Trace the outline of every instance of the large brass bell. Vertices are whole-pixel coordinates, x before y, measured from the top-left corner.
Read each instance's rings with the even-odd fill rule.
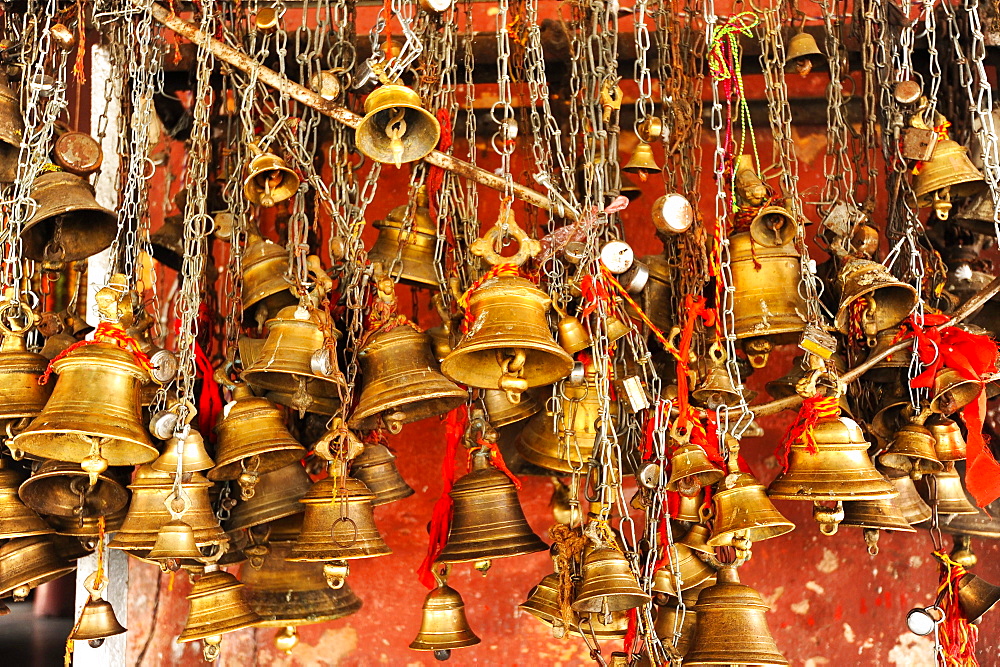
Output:
[[[918,298],[914,287],[897,279],[881,264],[868,260],[857,259],[846,264],[837,278],[841,289],[841,301],[835,320],[836,327],[841,333],[848,334],[856,327],[858,331],[873,341],[878,332],[896,326],[906,318],[916,305]]]
[[[401,325],[375,335],[359,353],[362,377],[364,381],[356,407],[348,423],[351,428],[369,430],[384,422],[392,433],[398,432],[403,424],[446,413],[466,401],[469,393],[442,375],[432,354],[429,337],[406,325]]]
[[[428,593],[423,604],[421,626],[417,636],[409,645],[412,650],[433,651],[439,660],[446,660],[450,655],[451,650],[475,645],[482,641],[474,633],[468,623],[465,613],[465,606],[460,594],[454,589],[441,582],[438,587]]]
[[[284,160],[273,153],[263,152],[254,144],[250,144],[250,148],[254,155],[247,167],[247,176],[244,182],[244,195],[252,204],[264,207],[271,207],[280,202],[291,198],[299,188],[300,180],[297,174],[292,169],[288,168]]]
[[[276,315],[282,309],[297,302],[292,286],[286,278],[288,271],[288,253],[284,248],[262,237],[256,228],[247,231],[247,244],[242,255],[243,271],[241,294],[241,303],[244,310],[244,323],[249,324],[259,319],[259,324]],[[244,367],[249,366],[249,360],[243,359]]]
[[[417,190],[416,204],[412,209],[411,225],[407,226],[406,216],[411,207],[405,204],[392,209],[383,220],[374,222],[373,226],[380,231],[368,254],[369,262],[378,262],[390,272],[393,278],[398,278],[402,282],[422,286],[438,287],[438,279],[435,267],[435,255],[437,243],[437,224],[430,218],[426,185],[421,185]]]
[[[726,475],[723,471],[715,467],[708,459],[704,449],[695,444],[687,443],[677,448],[670,459],[671,473],[666,486],[668,491],[676,491],[687,496],[694,496],[700,491],[702,487],[714,484],[722,479]]]
[[[305,508],[299,501],[312,487],[312,483],[304,467],[297,461],[277,470],[261,475],[252,498],[238,501],[230,512],[230,516],[224,527],[230,532],[249,528],[274,521],[303,512]]]
[[[33,457],[82,463],[96,452],[111,466],[128,466],[150,462],[159,455],[141,421],[140,388],[150,379],[145,370],[139,366],[132,352],[107,343],[96,342],[71,351],[51,364],[58,376],[51,397],[40,415],[11,441],[11,447]]]
[[[261,620],[248,603],[243,585],[232,574],[219,570],[206,573],[197,578],[187,598],[189,602],[189,611],[185,626],[177,640],[178,644],[202,639],[206,640],[205,658],[211,662],[217,656],[221,635],[258,624]]]
[[[365,102],[365,115],[355,130],[355,142],[359,152],[376,162],[396,164],[397,168],[403,164],[424,158],[436,147],[440,137],[440,124],[434,116],[422,107],[419,95],[408,87],[399,85],[384,85],[369,94]]]
[[[163,453],[150,465],[155,470],[161,472],[175,473],[178,468],[178,459],[180,459],[182,474],[207,470],[213,467],[215,463],[206,451],[203,436],[197,431],[190,428],[184,438],[180,438],[174,435],[166,442]]]
[[[184,215],[173,215],[165,217],[164,222],[158,230],[149,235],[153,259],[176,272],[181,272],[184,254],[183,238],[184,240]]]
[[[60,542],[56,538],[60,536],[64,536],[80,538],[89,544],[94,544],[94,540],[101,532],[100,520],[103,518],[105,534],[117,531],[121,526],[128,511],[124,509],[104,517],[72,517],[52,515],[46,515],[42,517],[55,533],[51,538],[60,546]],[[66,557],[61,549],[60,554]]]
[[[29,352],[26,345],[25,336],[27,329],[19,330],[11,327],[8,318],[0,318],[0,329],[3,337],[0,343],[0,425],[25,418],[34,418],[42,411],[51,393],[52,387],[50,383],[40,384],[39,379],[44,373],[48,365],[48,360],[40,354]],[[0,306],[3,309],[11,308],[10,303]]]
[[[978,623],[986,613],[992,609],[1000,600],[1000,586],[994,585],[971,573],[967,573],[958,582],[958,598],[963,612],[968,620],[972,623]]]
[[[390,503],[413,495],[414,491],[405,481],[400,474],[395,463],[395,456],[385,445],[376,443],[367,443],[359,455],[351,461],[350,474],[364,483],[375,496],[373,501],[374,506]]]
[[[242,377],[250,386],[259,391],[275,391],[292,396],[292,407],[302,411],[309,411],[314,401],[313,397],[336,399],[343,384],[339,374],[334,367],[330,349],[326,345],[324,329],[318,313],[295,306],[288,306],[280,311],[273,319],[267,321],[268,334],[259,354],[251,365],[244,370]]]
[[[85,603],[78,619],[68,639],[79,641],[88,641],[92,647],[99,647],[106,638],[127,632],[126,628],[122,626],[116,617],[111,603],[103,599],[91,596]]]
[[[936,503],[938,515],[975,515],[979,513],[979,509],[969,501],[960,476],[956,470],[954,462],[946,462],[942,471],[922,478],[924,483],[917,487],[921,496],[932,508]]]
[[[914,479],[918,479],[925,474],[936,474],[942,470],[942,464],[937,458],[935,447],[936,442],[929,429],[917,422],[923,420],[916,420],[903,426],[897,431],[889,448],[878,457],[879,464],[883,467],[891,470],[897,474],[908,474]]]
[[[967,378],[961,373],[951,368],[944,367],[938,371],[935,377],[930,409],[936,413],[946,415],[953,414],[978,398],[985,385],[981,380]]]
[[[118,222],[116,214],[98,204],[94,197],[94,190],[87,181],[80,177],[66,172],[57,171],[44,173],[35,178],[31,188],[30,196],[38,205],[31,217],[25,224],[20,233],[24,256],[39,262],[58,263],[77,261],[95,255],[111,245],[118,233]]]
[[[52,543],[46,536],[16,537],[6,542],[0,549],[0,598],[11,596],[17,601],[23,600],[37,586],[65,575],[75,570],[76,565],[61,559]]]
[[[789,39],[786,50],[786,71],[793,71],[804,77],[823,63],[824,58],[813,35],[800,30]]]
[[[485,409],[488,416],[488,421],[493,427],[498,428],[524,420],[538,413],[542,408],[541,404],[535,399],[531,392],[526,392],[521,394],[517,403],[511,402],[504,391],[496,390],[485,390],[482,395]]]
[[[734,334],[741,340],[753,366],[758,369],[764,365],[773,346],[797,341],[799,334],[806,328],[802,313],[806,312],[805,302],[799,293],[801,263],[799,254],[792,243],[776,247],[761,246],[754,243],[748,232],[734,234],[729,238],[731,259],[732,283],[740,297],[733,302]]]
[[[88,474],[77,464],[55,461],[45,461],[39,466],[34,474],[20,486],[18,494],[27,506],[40,514],[68,517],[90,517],[107,516],[123,510],[129,501],[129,492],[115,479],[106,473],[100,474],[92,485]]]
[[[473,455],[469,473],[457,480],[449,494],[454,502],[448,541],[438,558],[441,563],[476,561],[527,554],[545,550],[547,546],[532,530],[524,516],[514,484],[508,476],[489,463],[489,452],[479,449]]]
[[[690,649],[685,657],[684,664],[692,666],[725,665],[744,665],[784,667],[790,664],[777,649],[768,627],[765,615],[768,607],[754,589],[739,582],[735,567],[724,567],[719,571],[717,583],[701,592],[696,605],[697,621]]]
[[[892,501],[910,525],[920,524],[932,517],[932,510],[920,496],[913,481],[908,475],[890,479],[898,494]]]
[[[44,521],[19,498],[18,490],[22,477],[17,471],[12,468],[6,459],[0,458],[0,539],[11,539],[52,533],[52,528]]]
[[[736,462],[737,456],[730,445],[729,473],[719,485],[719,490],[713,495],[714,521],[712,535],[707,542],[708,546],[715,547],[734,545],[741,551],[748,548],[745,542],[756,542],[780,536],[794,529],[795,525],[781,515],[767,496],[766,489],[751,474],[739,472]]]
[[[640,587],[627,559],[618,549],[608,546],[598,546],[590,549],[585,553],[582,573],[582,585],[572,605],[573,610],[579,613],[589,613],[598,614],[606,617],[613,612],[623,611],[647,604],[652,599]]]
[[[654,572],[652,591],[674,595],[710,580],[714,582],[716,573],[712,567],[698,557],[695,551],[684,544],[676,543],[674,547],[676,551],[667,551],[672,562],[666,563]],[[680,574],[680,581],[675,577],[673,559],[675,552],[677,557],[676,569]]]
[[[962,198],[977,195],[987,187],[984,176],[973,164],[967,154],[969,150],[950,139],[943,139],[935,142],[930,160],[922,165],[913,182],[914,194],[920,207],[933,207],[938,218],[942,220],[948,219],[952,198]]]

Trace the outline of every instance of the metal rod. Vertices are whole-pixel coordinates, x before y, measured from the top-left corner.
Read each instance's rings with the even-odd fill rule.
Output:
[[[346,108],[331,101],[264,66],[247,54],[205,34],[194,25],[182,19],[173,12],[154,2],[150,10],[154,19],[174,32],[211,51],[215,57],[248,74],[253,73],[262,82],[319,112],[335,121],[353,129],[358,127],[362,118]],[[538,208],[550,210],[551,204],[546,195],[516,183],[509,185],[505,179],[467,162],[435,150],[425,157],[424,161],[501,192],[510,187],[515,197]],[[137,6],[142,7],[142,0],[132,0]]]

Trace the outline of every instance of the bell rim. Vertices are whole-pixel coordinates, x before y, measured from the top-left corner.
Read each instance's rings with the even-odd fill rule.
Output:
[[[212,481],[236,480],[243,471],[242,462],[256,456],[260,462],[255,471],[259,474],[266,474],[271,473],[298,462],[306,453],[305,447],[293,439],[292,443],[266,445],[266,441],[254,443],[254,447],[265,445],[269,447],[266,451],[237,457],[229,455],[224,459],[220,459],[206,474],[207,478]]]
[[[104,438],[108,435],[80,429],[58,429],[54,427],[35,427],[34,430],[26,430],[17,435],[10,443],[13,448],[23,451],[29,458],[48,459],[65,457],[67,447],[80,447],[76,455],[68,462],[80,463],[90,454],[91,444],[80,441],[71,445],[61,444],[65,439],[59,436],[71,437]],[[101,445],[101,455],[108,463],[109,467],[128,467],[150,463],[158,457],[161,452],[148,440],[144,441],[135,438],[112,435],[109,440]],[[128,445],[128,449],[121,446]]]

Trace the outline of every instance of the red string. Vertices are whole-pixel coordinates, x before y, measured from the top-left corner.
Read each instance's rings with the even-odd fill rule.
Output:
[[[506,465],[502,455],[496,443],[481,438],[477,438],[477,443],[482,446],[486,447],[490,453],[489,463],[507,476],[513,483],[516,489],[520,490],[522,485],[518,477],[511,472]]]
[[[439,193],[443,184],[445,169],[432,165],[429,170],[426,182],[427,186],[430,215],[433,220],[437,219]],[[449,110],[442,108],[437,111],[436,116],[439,122],[441,130],[437,151],[445,153],[453,146],[453,130]]]
[[[934,556],[939,560],[940,566],[938,594],[940,601],[939,605],[945,615],[940,627],[940,637],[945,659],[945,664],[949,667],[973,667],[979,665],[974,651],[978,640],[978,627],[969,622],[961,606],[958,594],[959,582],[966,573],[965,567],[953,561],[945,552],[934,552]]]
[[[467,290],[461,296],[457,301],[465,313],[462,323],[462,333],[466,333],[472,322],[472,314],[469,306],[469,302],[473,293],[489,280],[502,276],[525,277],[518,265],[509,263],[495,265],[489,270]]]
[[[716,314],[715,310],[706,306],[706,301],[704,297],[689,294],[684,297],[683,308],[687,313],[687,319],[683,328],[679,347],[675,350],[669,350],[677,361],[677,372],[678,406],[679,414],[677,423],[678,427],[684,427],[687,423],[689,416],[689,398],[688,369],[691,343],[697,322],[700,318],[706,327],[714,327],[716,320]]]
[[[436,587],[433,571],[435,561],[446,546],[453,508],[453,500],[449,494],[455,481],[456,474],[455,457],[465,432],[468,418],[466,406],[462,405],[449,412],[445,419],[445,433],[446,449],[442,467],[442,475],[443,483],[442,492],[434,506],[429,528],[429,541],[426,556],[417,571],[419,579],[427,588],[432,589]]]
[[[836,418],[840,415],[839,399],[835,397],[826,397],[817,395],[804,400],[798,412],[796,419],[790,426],[775,453],[782,466],[782,472],[787,471],[789,451],[793,444],[801,440],[805,443],[807,452],[815,454],[817,450],[814,434],[814,427],[820,420]]]
[[[132,352],[137,364],[147,372],[153,368],[149,358],[140,348],[136,340],[127,334],[120,324],[109,322],[100,322],[95,330],[93,340],[78,341],[68,347],[51,360],[45,371],[39,378],[38,383],[42,385],[46,384],[54,369],[55,363],[67,356],[71,352],[82,347],[98,343],[109,343]]]
[[[637,608],[631,608],[626,611],[628,621],[627,630],[623,642],[623,649],[630,658],[632,654],[638,634],[637,612]]]

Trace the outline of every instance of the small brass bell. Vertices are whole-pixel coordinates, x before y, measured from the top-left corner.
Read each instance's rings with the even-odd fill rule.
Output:
[[[726,369],[721,366],[712,366],[701,383],[691,393],[692,399],[710,410],[714,410],[721,406],[731,406],[738,405],[741,398],[740,394],[733,385],[732,379]]]
[[[660,173],[662,169],[657,163],[650,144],[644,141],[640,141],[635,148],[629,160],[621,169],[621,171],[630,174],[636,174],[639,178],[641,182],[645,182],[650,174]]]
[[[197,578],[187,598],[189,602],[189,610],[185,627],[177,639],[178,644],[199,640],[206,640],[205,659],[211,662],[216,658],[221,635],[258,624],[261,620],[247,602],[244,586],[233,575],[223,571],[209,571]]]
[[[440,124],[434,116],[422,107],[419,95],[408,87],[399,85],[384,85],[369,94],[365,102],[365,115],[355,130],[355,142],[359,152],[377,162],[395,164],[398,169],[402,164],[422,159],[435,149],[440,137]]]
[[[230,512],[230,517],[224,527],[230,532],[249,528],[274,521],[303,512],[305,508],[299,501],[312,487],[312,483],[304,467],[297,461],[274,471],[262,474],[255,487],[254,496],[245,500],[239,500]]]
[[[380,262],[383,267],[392,267],[391,275],[402,282],[420,286],[438,287],[438,279],[435,260],[437,242],[437,226],[430,216],[426,186],[422,185],[417,189],[416,204],[412,209],[411,227],[407,228],[406,216],[411,207],[405,204],[394,208],[383,220],[372,223],[380,231],[374,244],[367,254],[370,262]],[[399,254],[399,262],[394,261]]]
[[[357,457],[351,461],[350,474],[365,484],[375,496],[372,504],[376,506],[393,502],[414,495],[414,491],[401,476],[395,463],[395,457],[385,445],[374,443],[368,443]]]
[[[532,530],[524,516],[514,484],[509,477],[488,462],[489,452],[481,449],[473,453],[470,472],[457,480],[449,494],[453,500],[453,512],[447,544],[438,557],[441,563],[480,561],[544,551],[548,547]]]
[[[52,528],[19,498],[18,489],[22,479],[22,475],[12,468],[8,460],[0,458],[0,539],[11,539],[52,533]]]
[[[704,502],[704,497],[699,489],[699,493],[691,497],[681,495],[677,512],[671,518],[677,521],[687,522],[696,524],[702,520],[700,510]]]
[[[101,252],[112,244],[118,232],[118,220],[115,213],[100,206],[95,199],[93,187],[84,178],[62,171],[41,173],[32,183],[30,196],[38,205],[30,219],[26,222],[20,232],[24,256],[35,261],[64,263],[81,260]]]
[[[444,414],[466,401],[469,393],[442,375],[432,353],[429,337],[404,324],[375,335],[359,353],[363,383],[357,405],[348,422],[351,428],[367,430],[375,428],[382,420],[394,434],[398,432],[403,424]]]
[[[916,532],[907,521],[898,507],[888,497],[874,500],[844,501],[844,518],[839,521],[839,525],[862,527],[869,554],[878,555],[878,531],[883,530],[903,532]]]
[[[176,272],[181,272],[184,254],[184,215],[172,215],[165,218],[163,223],[157,231],[150,234],[150,242],[153,259]]]
[[[68,517],[94,517],[111,515],[125,508],[129,500],[129,493],[117,480],[105,473],[98,475],[94,484],[90,484],[89,475],[76,464],[57,461],[44,461],[32,476],[20,486],[18,494],[27,506],[41,514]]]
[[[954,369],[944,367],[936,374],[930,407],[933,412],[945,415],[953,414],[978,398],[983,388],[983,381],[970,379]]]
[[[960,476],[956,470],[954,462],[946,462],[942,471],[922,478],[924,483],[917,487],[922,498],[933,507],[936,501],[938,515],[975,515],[979,513],[979,509],[969,501]]]
[[[766,247],[781,247],[794,241],[797,231],[798,225],[792,213],[783,206],[775,205],[769,205],[761,208],[750,223],[749,232],[755,242]]]
[[[606,616],[613,612],[623,611],[647,604],[652,599],[640,587],[626,557],[617,549],[612,547],[594,547],[587,551],[584,558],[581,587],[572,605],[573,610],[579,613],[592,613]]]
[[[907,348],[900,351],[895,352],[876,363],[874,367],[864,374],[865,378],[878,383],[892,383],[900,381],[904,370],[910,367],[912,356],[912,349]],[[875,337],[875,346],[871,349],[870,356],[873,357],[879,354],[885,349],[894,345],[900,332],[899,327],[890,327],[877,333]]]
[[[652,591],[674,595],[678,595],[680,591],[684,591],[710,580],[714,583],[716,575],[715,569],[697,557],[696,552],[689,547],[680,543],[675,543],[676,552],[668,551],[668,556],[672,559],[675,552],[677,556],[676,568],[680,574],[680,582],[675,578],[674,573],[675,568],[672,562],[666,563],[654,572]]]
[[[91,647],[99,647],[106,638],[127,632],[126,628],[120,624],[115,615],[112,605],[105,600],[91,596],[85,603],[78,619],[68,639],[79,641],[88,641]]]
[[[468,623],[465,613],[465,606],[460,594],[452,588],[442,583],[428,594],[423,605],[421,625],[418,635],[409,645],[411,649],[425,651],[434,651],[437,660],[447,660],[452,649],[462,648],[479,644],[481,640],[474,633]]]
[[[996,586],[969,572],[958,581],[958,597],[962,610],[969,622],[975,624],[1000,601],[1000,586]]]
[[[783,667],[790,664],[777,649],[768,627],[766,619],[767,606],[756,591],[750,587],[740,583],[735,567],[724,567],[719,571],[717,584],[701,591],[696,605],[697,621],[690,649],[685,657],[684,664],[692,666],[725,665],[752,665],[764,667]]]
[[[545,576],[530,592],[527,599],[517,607],[538,619],[551,628],[553,637],[560,638],[565,636],[567,629],[559,605],[559,590],[560,582],[559,575],[553,573]]]
[[[44,373],[48,365],[48,360],[41,355],[28,351],[25,339],[26,331],[17,331],[4,323],[2,338],[0,345],[0,425],[25,418],[34,418],[43,410],[52,390],[52,383],[39,384],[39,379]]]
[[[919,494],[913,481],[908,475],[890,479],[898,494],[892,501],[910,525],[920,524],[931,518],[932,510],[924,501]]]
[[[804,77],[823,64],[824,58],[813,35],[799,30],[788,42],[786,50],[786,71],[793,71]]]
[[[504,391],[497,389],[488,389],[483,392],[483,402],[488,418],[489,423],[496,428],[498,428],[524,420],[538,413],[542,408],[541,404],[536,400],[530,391],[522,393],[517,403],[511,403]]]
[[[743,541],[757,542],[779,536],[793,530],[795,526],[780,514],[768,497],[765,488],[751,474],[739,472],[736,466],[736,457],[731,448],[729,473],[719,485],[719,489],[712,498],[715,517],[712,536],[707,543],[712,547],[733,545],[740,547]]]
[[[662,331],[669,331],[673,326],[672,314],[668,305],[676,288],[673,282],[676,270],[661,254],[643,257],[641,261],[646,265],[648,272],[648,280],[640,295],[639,304],[652,324]]]
[[[697,613],[693,607],[687,607],[684,612],[682,620],[678,618],[679,608],[671,603],[663,606],[658,606],[654,623],[654,632],[661,642],[672,644],[678,655],[683,658],[689,652],[694,634],[697,617]],[[672,643],[676,640],[676,644]]]
[[[179,519],[175,519],[163,525],[158,531],[155,543],[144,559],[160,563],[163,570],[174,570],[178,569],[180,561],[187,559],[197,561],[202,559],[203,555],[196,545],[193,528],[187,523]]]
[[[912,421],[899,429],[888,449],[878,456],[878,460],[880,465],[893,471],[897,474],[908,474],[914,479],[918,479],[925,474],[935,474],[941,471],[943,465],[937,458],[935,450],[935,440],[929,429],[917,422]]]
[[[24,600],[32,589],[44,583],[63,576],[75,570],[76,565],[61,559],[52,543],[46,536],[17,537],[8,541],[0,547],[0,598],[10,596],[16,601]]]
[[[589,333],[577,317],[569,315],[553,301],[552,307],[561,316],[557,326],[559,343],[569,354],[574,354],[588,348],[592,343]]]
[[[940,528],[943,532],[958,536],[975,537],[987,539],[1000,539],[1000,515],[1000,501],[994,501],[984,508],[977,508],[977,514],[956,514],[944,515],[940,517]],[[972,499],[970,495],[966,493],[971,503]]]
[[[668,491],[676,491],[687,496],[693,496],[698,494],[702,487],[714,484],[725,477],[725,473],[717,468],[709,461],[705,452],[700,446],[688,443],[681,446],[675,451],[670,460],[671,470],[670,478],[666,486]]]
[[[249,144],[251,151],[254,155],[247,167],[247,176],[244,182],[244,197],[253,204],[268,208],[280,202],[291,198],[299,188],[300,180],[297,174],[292,169],[288,168],[284,160],[272,153],[264,153],[254,144]]]
[[[953,548],[950,554],[951,559],[961,565],[967,570],[975,566],[978,562],[978,556],[972,551],[971,537],[967,535],[953,535]]]
[[[835,320],[836,328],[845,335],[855,326],[867,337],[873,340],[878,332],[896,326],[907,317],[916,305],[918,299],[915,289],[910,285],[897,280],[881,263],[857,259],[846,263],[837,278],[841,289],[841,301]],[[863,300],[860,307],[855,304],[859,299]]]
[[[260,316],[260,323],[277,315],[280,310],[297,302],[292,285],[285,277],[288,273],[288,253],[284,248],[262,237],[255,227],[247,231],[247,243],[242,256],[243,273],[241,291],[241,303],[244,310],[244,324],[250,325]],[[244,367],[248,367],[253,361],[243,357]]]
[[[163,453],[150,465],[153,469],[160,472],[175,473],[177,469],[178,458],[181,458],[182,473],[199,472],[212,468],[215,464],[205,449],[204,439],[198,431],[191,429],[183,439],[173,436],[166,442]]]
[[[950,139],[937,140],[934,145],[930,160],[922,165],[913,182],[914,193],[919,207],[933,207],[938,218],[944,220],[948,218],[952,198],[958,199],[977,195],[987,187],[984,176],[973,164],[967,154],[969,150]]]

